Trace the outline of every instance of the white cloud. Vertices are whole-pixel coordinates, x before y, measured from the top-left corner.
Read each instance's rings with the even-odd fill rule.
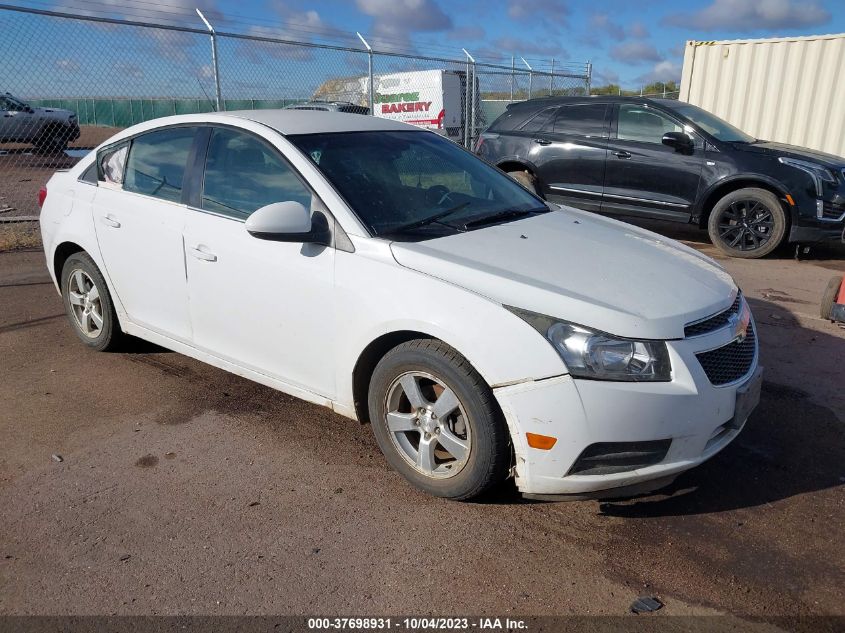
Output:
[[[653,67],[651,71],[639,77],[638,82],[645,84],[645,83],[674,81],[679,82],[682,74],[682,67],[679,63],[669,60],[663,60],[656,63]]]
[[[562,0],[510,0],[508,6],[508,16],[513,19],[522,20],[540,20],[544,22],[561,23],[565,22],[570,12],[568,5]]]
[[[624,38],[625,32],[623,27],[617,23],[611,20],[610,16],[605,13],[595,13],[590,17],[589,27],[592,32],[600,31],[603,36],[606,35],[617,40]]]
[[[372,34],[378,37],[398,39],[408,39],[413,32],[428,32],[449,30],[452,26],[452,21],[442,10],[434,0],[356,0],[356,4],[361,12],[373,18]]]
[[[711,4],[698,11],[671,15],[666,17],[664,22],[676,26],[707,31],[719,30],[730,31],[747,31],[781,29],[793,29],[824,24],[831,20],[831,15],[818,0],[714,0]]]
[[[649,33],[646,27],[640,22],[634,22],[629,28],[629,32],[632,37],[638,39],[643,39],[648,37]]]
[[[631,64],[646,62],[658,62],[663,58],[654,46],[646,42],[639,40],[632,40],[622,43],[612,48],[609,55],[614,59],[621,62]]]

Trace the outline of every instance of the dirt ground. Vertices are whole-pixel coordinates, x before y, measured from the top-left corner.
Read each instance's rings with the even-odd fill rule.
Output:
[[[413,489],[387,467],[368,427],[182,356],[143,344],[125,354],[98,354],[85,350],[72,333],[38,250],[0,255],[0,614],[357,614],[624,615],[637,595],[658,596],[666,606],[654,616],[728,613],[743,625],[758,617],[780,627],[779,616],[845,615],[845,365],[845,330],[818,318],[818,300],[829,277],[845,272],[844,251],[831,249],[800,263],[786,257],[750,262],[720,258],[749,297],[757,319],[766,374],[763,399],[740,438],[710,462],[682,476],[668,492],[621,502],[528,503],[507,487],[480,503],[457,503],[432,498]],[[698,233],[681,230],[675,236],[714,256]]]

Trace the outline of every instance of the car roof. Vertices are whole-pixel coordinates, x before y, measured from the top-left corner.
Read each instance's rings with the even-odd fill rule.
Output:
[[[420,128],[404,123],[374,116],[363,116],[359,114],[312,110],[280,109],[267,109],[265,110],[248,110],[216,113],[221,117],[234,117],[248,120],[268,126],[284,135],[366,131],[422,131]]]
[[[646,97],[634,96],[600,95],[593,95],[589,96],[564,96],[541,97],[508,105],[508,109],[520,108],[539,108],[557,105],[576,104],[582,104],[594,102],[643,103],[652,103],[665,104],[673,100],[665,99],[658,99]]]

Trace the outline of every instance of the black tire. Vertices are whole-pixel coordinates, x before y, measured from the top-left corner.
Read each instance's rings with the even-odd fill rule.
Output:
[[[533,193],[541,197],[543,197],[539,188],[538,185],[536,176],[529,171],[525,170],[513,170],[506,173],[514,180]]]
[[[66,313],[75,333],[84,344],[95,351],[108,351],[116,349],[124,338],[105,280],[93,260],[85,252],[78,252],[69,257],[62,268],[61,279],[61,291]],[[74,304],[74,299],[78,300],[80,281],[79,272],[88,277],[86,282],[82,276],[84,286],[88,288],[90,297],[92,287],[96,288],[97,298],[87,302],[85,307]],[[84,313],[90,304],[92,311],[98,309],[103,324],[96,330],[93,326],[97,324],[92,317],[87,319],[80,316],[80,310]],[[84,330],[83,321],[93,325],[89,333]]]
[[[839,292],[841,284],[843,283],[843,277],[837,276],[830,279],[823,294],[820,306],[820,315],[822,319],[828,320],[832,320],[832,309]]]
[[[750,187],[734,191],[721,198],[714,206],[708,219],[708,232],[714,245],[729,256],[748,259],[761,258],[771,253],[782,244],[786,236],[788,221],[782,204],[772,192],[764,189]]]
[[[494,487],[507,477],[511,451],[507,427],[490,388],[465,358],[441,340],[417,339],[399,345],[386,354],[376,366],[370,382],[368,397],[370,419],[376,439],[389,464],[415,486],[435,496],[459,500],[465,500],[478,496]],[[388,429],[388,399],[397,387],[397,380],[409,377],[411,371],[428,374],[454,393],[461,409],[440,419],[439,424],[453,424],[459,419],[467,439],[468,453],[460,463],[447,461],[436,466],[441,470],[456,465],[454,474],[443,476],[427,475],[410,461],[409,456],[399,444],[398,435]],[[433,421],[429,418],[424,425],[403,434],[409,444],[418,441],[418,452],[422,454],[423,429]],[[437,444],[440,437],[446,439],[439,429],[434,429],[432,442],[442,451],[445,444]],[[424,377],[417,384],[430,405],[435,402],[424,394],[424,389],[437,387],[424,385]],[[399,401],[404,402],[413,413],[413,408],[404,392]],[[447,419],[454,415],[451,423]]]
[[[63,153],[67,148],[71,132],[65,125],[49,125],[34,142],[35,147],[41,152],[50,154],[55,153]]]

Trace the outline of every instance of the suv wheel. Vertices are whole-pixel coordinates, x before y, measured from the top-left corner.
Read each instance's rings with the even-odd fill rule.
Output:
[[[97,351],[106,351],[116,347],[122,335],[116,313],[103,277],[93,260],[83,251],[70,256],[63,266],[61,278],[61,291],[66,312],[74,331],[83,343]]]
[[[376,367],[371,380],[368,397],[370,417],[377,442],[390,465],[418,488],[436,496],[464,500],[480,495],[506,478],[510,453],[508,430],[491,390],[481,377],[459,353],[441,341],[421,339],[401,344],[386,354]]]
[[[721,250],[732,257],[743,258],[760,258],[772,253],[782,242],[786,234],[787,220],[783,207],[777,197],[770,191],[758,188],[744,188],[728,194],[719,200],[714,207],[708,219],[708,232],[713,243]]]

